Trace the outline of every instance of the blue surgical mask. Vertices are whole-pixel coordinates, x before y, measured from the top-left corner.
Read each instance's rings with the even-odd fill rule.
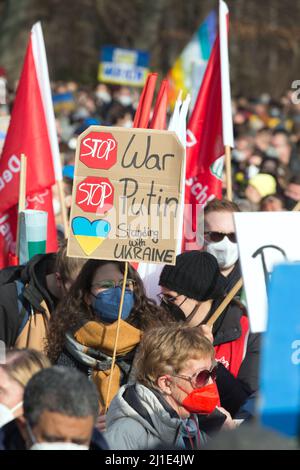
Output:
[[[100,320],[108,323],[112,323],[117,320],[122,291],[121,287],[113,287],[101,292],[96,296],[92,294],[94,298],[92,304],[95,313],[99,318]],[[124,299],[122,313],[121,318],[126,321],[134,305],[134,295],[132,291],[128,289],[125,290]]]

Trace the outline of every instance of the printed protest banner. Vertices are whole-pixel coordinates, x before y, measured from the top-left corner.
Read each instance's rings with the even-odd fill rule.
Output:
[[[100,61],[98,72],[98,79],[100,82],[130,86],[142,87],[145,83],[146,77],[149,71],[149,55],[147,52],[133,49],[127,49],[110,46],[105,46],[101,48]]]
[[[53,106],[54,108],[55,113],[68,112],[74,111],[76,106],[74,96],[72,92],[67,92],[65,93],[59,93],[52,95]]]
[[[264,336],[262,346],[260,399],[260,413],[262,424],[290,436],[300,436],[300,314],[300,298],[299,293],[300,263],[276,265],[273,272],[269,288],[269,310],[267,331]]]
[[[175,264],[177,239],[182,227],[178,227],[179,211],[182,195],[183,178],[184,148],[175,132],[146,129],[127,129],[114,127],[92,126],[79,136],[76,152],[75,171],[70,222],[70,234],[68,244],[68,255],[76,257],[156,263]]]
[[[300,261],[300,213],[296,212],[259,212],[248,213],[235,213],[234,218],[236,229],[239,251],[242,272],[251,330],[253,332],[262,332],[266,330],[267,314],[267,291],[274,265],[286,261]]]

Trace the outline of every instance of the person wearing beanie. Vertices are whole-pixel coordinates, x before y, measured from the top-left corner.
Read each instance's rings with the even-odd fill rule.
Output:
[[[177,256],[175,266],[169,265],[165,265],[161,274],[159,283],[162,288],[162,299],[166,300],[165,305],[176,320],[180,320],[187,321],[191,327],[200,325],[210,311],[214,300],[224,297],[225,287],[225,278],[221,275],[216,258],[212,255],[206,252],[195,251],[197,250],[183,253]],[[174,302],[168,302],[172,298],[176,298]],[[177,301],[182,298],[182,303]]]
[[[276,189],[277,185],[276,180],[273,176],[269,174],[259,173],[250,179],[247,187],[245,191],[245,195],[250,202],[254,204],[259,204],[262,198],[269,195],[276,193]]]
[[[259,376],[258,370],[259,364],[260,335],[250,333],[248,316],[245,308],[237,299],[232,300],[215,322],[209,336],[209,328],[206,324],[221,303],[225,296],[226,280],[220,271],[217,260],[212,254],[202,251],[189,251],[177,256],[175,266],[165,264],[159,280],[161,304],[172,316],[175,321],[183,322],[189,326],[201,328],[204,335],[210,338],[213,343],[218,363],[217,376],[217,381],[222,407],[228,411],[233,417],[238,414],[239,409],[246,403],[249,397],[257,393]]]

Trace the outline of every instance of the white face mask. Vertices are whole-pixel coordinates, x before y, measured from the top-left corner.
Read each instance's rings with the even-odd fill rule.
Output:
[[[134,121],[129,120],[127,121],[123,124],[124,129],[125,128],[132,128],[133,122]]]
[[[54,198],[52,199],[54,215],[56,216],[56,215],[60,214],[61,210],[61,208],[60,201],[58,199]]]
[[[127,95],[121,95],[117,98],[120,104],[121,104],[125,107],[126,107],[132,104],[132,100],[131,96]]]
[[[241,162],[246,160],[246,156],[244,152],[236,149],[235,148],[232,152],[232,158],[237,162]]]
[[[255,165],[251,164],[250,166],[249,164],[248,171],[248,178],[250,179],[255,176],[260,172],[259,168]]]
[[[238,251],[238,247],[237,243],[234,243],[229,240],[227,236],[224,236],[223,240],[219,242],[214,242],[207,244],[206,251],[211,254],[217,259],[218,263],[220,269],[227,269],[234,265],[238,259],[239,254]]]
[[[10,409],[6,405],[2,404],[0,404],[0,428],[7,424],[15,419],[14,412],[18,409],[23,405],[23,401],[19,403],[14,407]]]
[[[96,92],[96,94],[97,98],[101,100],[105,103],[110,103],[112,99],[110,94],[107,92],[102,91],[100,92]]]
[[[64,442],[56,442],[52,443],[48,442],[42,442],[40,443],[36,443],[28,450],[76,450],[74,451],[81,450],[89,450],[88,446],[83,445],[79,445],[74,443]]]
[[[26,423],[26,427],[32,443],[33,443],[29,450],[88,450],[90,449],[86,446],[73,443],[65,442],[37,442],[32,430],[31,427],[27,421]]]

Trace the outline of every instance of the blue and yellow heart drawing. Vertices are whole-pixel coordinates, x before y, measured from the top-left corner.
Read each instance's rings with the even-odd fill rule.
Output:
[[[111,226],[109,222],[102,219],[91,221],[84,217],[79,216],[72,219],[72,229],[75,237],[80,246],[86,255],[89,255],[95,251],[103,242],[107,237],[111,229]]]

